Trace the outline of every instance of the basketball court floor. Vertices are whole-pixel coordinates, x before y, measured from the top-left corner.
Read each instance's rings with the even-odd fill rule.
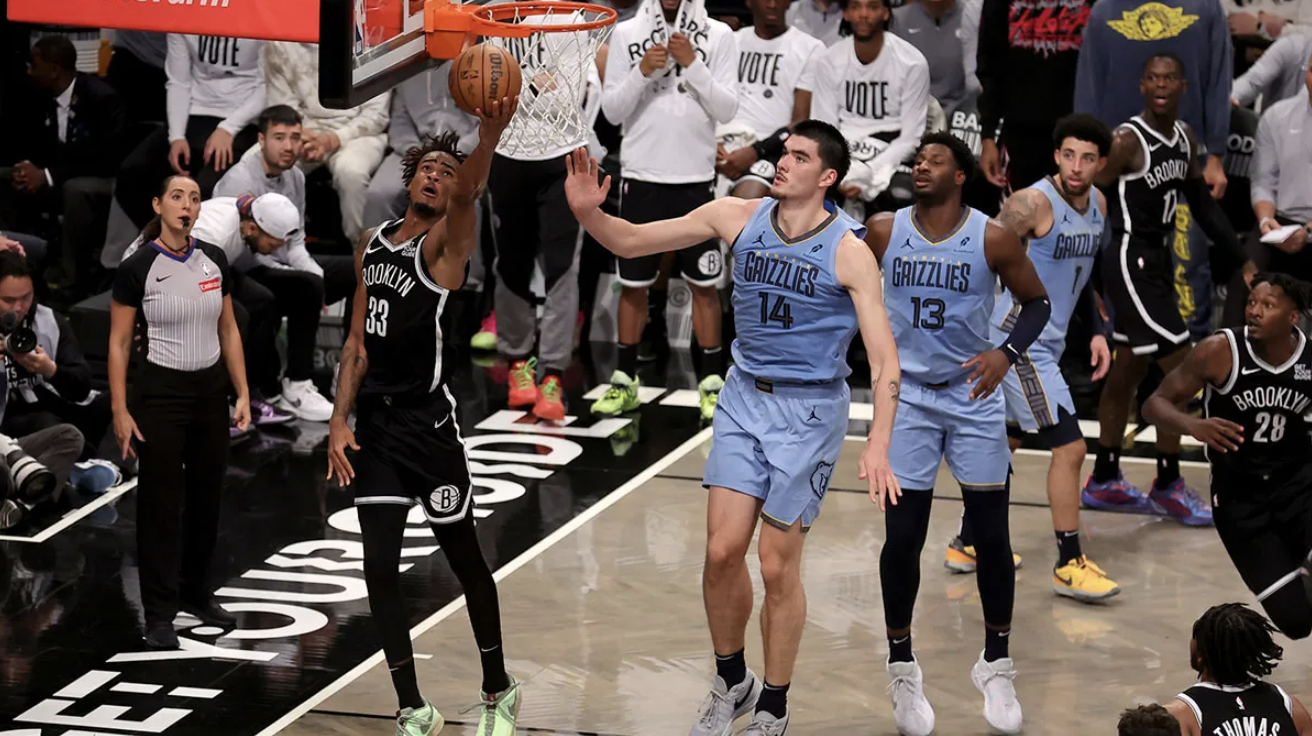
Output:
[[[301,426],[266,434],[233,451],[217,572],[220,601],[240,618],[238,630],[213,630],[179,617],[183,651],[142,652],[134,551],[133,488],[0,541],[0,736],[89,736],[93,734],[392,734],[395,701],[365,600],[358,527],[346,493],[324,483],[323,430]],[[571,420],[559,430],[537,426],[504,409],[504,370],[473,367],[455,385],[470,449],[484,551],[499,580],[509,669],[525,684],[520,723],[525,732],[627,736],[687,733],[713,672],[700,592],[706,498],[699,480],[711,433],[699,426],[690,376],[677,369],[647,376],[641,413],[599,422],[586,415],[588,375],[581,367],[569,375]],[[1187,529],[1167,519],[1085,511],[1084,549],[1125,588],[1121,596],[1093,607],[1053,595],[1050,580],[1054,545],[1045,493],[1047,454],[1023,449],[1015,458],[1011,522],[1014,549],[1026,559],[1018,576],[1013,651],[1029,734],[1112,733],[1119,710],[1135,703],[1169,698],[1189,684],[1189,625],[1208,605],[1250,600],[1211,529]],[[804,568],[810,611],[791,695],[794,733],[895,733],[884,673],[886,650],[877,562],[885,525],[854,471],[870,408],[857,390],[849,435],[821,517],[809,536]],[[942,568],[942,552],[961,511],[958,490],[945,470],[939,478],[915,624],[915,641],[941,734],[988,734],[968,671],[982,647],[981,616],[973,576],[952,576]],[[478,714],[459,711],[478,699],[479,661],[459,590],[426,528],[415,517],[403,559],[421,686],[450,722],[444,734],[472,734]],[[1312,690],[1312,646],[1289,644],[1276,679],[1297,695]],[[1123,464],[1130,479],[1143,486],[1153,475],[1150,432],[1138,435]],[[1207,487],[1197,445],[1186,448],[1185,474],[1195,487]],[[762,672],[756,619],[748,635],[748,665]]]

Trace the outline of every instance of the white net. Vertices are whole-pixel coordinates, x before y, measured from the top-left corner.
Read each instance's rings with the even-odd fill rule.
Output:
[[[608,17],[605,12],[571,7],[553,8],[550,3],[539,3],[527,8],[515,8],[513,18],[497,18],[517,25],[544,28],[525,38],[489,38],[485,41],[506,48],[519,62],[523,77],[518,111],[502,138],[497,152],[510,157],[541,157],[586,144],[592,123],[585,111],[588,94],[600,96],[601,86],[596,64],[597,51],[612,31],[613,23],[586,30],[549,30],[554,26],[588,23]]]

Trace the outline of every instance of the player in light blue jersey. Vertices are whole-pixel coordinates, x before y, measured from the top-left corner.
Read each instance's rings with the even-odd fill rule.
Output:
[[[937,133],[923,137],[913,168],[914,206],[872,217],[866,239],[886,274],[886,305],[902,365],[903,389],[889,456],[903,492],[899,503],[887,509],[885,542],[879,563],[890,651],[888,665],[896,726],[905,736],[927,736],[934,728],[934,713],[924,694],[922,671],[911,650],[911,622],[920,580],[919,558],[928,530],[934,481],[944,458],[962,490],[964,510],[975,533],[979,590],[986,628],[985,649],[971,671],[973,683],[984,694],[984,715],[989,724],[1006,734],[1020,731],[1022,716],[1013,683],[1015,669],[1008,652],[1015,583],[1008,528],[1010,458],[1006,438],[1004,398],[995,391],[1010,368],[1027,351],[1047,323],[1050,307],[1042,284],[1017,235],[962,202],[962,189],[974,170],[974,159],[968,147],[951,133]],[[1009,338],[996,343],[989,327],[998,277],[1022,307]]]
[[[708,489],[708,535],[703,590],[718,672],[691,736],[728,736],[737,717],[755,711],[748,736],[782,736],[788,729],[787,693],[805,620],[806,602],[799,575],[804,535],[817,516],[848,427],[847,348],[859,325],[870,360],[875,401],[871,434],[858,462],[859,476],[868,480],[871,499],[881,506],[901,493],[888,454],[900,382],[898,357],[885,310],[878,263],[862,239],[865,229],[827,199],[847,172],[850,160],[846,142],[836,128],[816,120],[795,124],[766,199],[723,198],[702,206],[685,217],[637,225],[601,212],[610,178],[599,184],[597,166],[581,148],[572,155],[566,190],[574,214],[597,241],[622,258],[676,250],[717,237],[733,244],[735,341],[731,349],[735,364],[720,395],[713,422],[714,441],[703,480]],[[745,557],[760,517],[759,553],[766,594],[761,616],[766,660],[764,682],[746,669],[743,654],[746,628],[753,606],[753,592]]]
[[[1051,582],[1056,593],[1083,601],[1101,601],[1120,592],[1120,587],[1082,553],[1079,538],[1080,472],[1087,450],[1067,383],[1058,368],[1072,315],[1079,309],[1083,322],[1095,331],[1089,343],[1095,382],[1106,374],[1111,364],[1106,325],[1099,312],[1089,279],[1096,259],[1110,237],[1105,196],[1091,185],[1105,163],[1111,140],[1110,130],[1096,118],[1078,113],[1059,120],[1054,131],[1055,160],[1060,172],[1010,196],[997,219],[1028,244],[1028,254],[1048,292],[1052,313],[1042,333],[1007,374],[1003,384],[1011,450],[1020,446],[1025,432],[1037,432],[1038,443],[1052,453],[1048,479],[1048,496],[1059,553]],[[955,572],[974,572],[975,566],[972,529],[963,517],[961,533],[949,546],[945,565]],[[990,321],[993,341],[1002,342],[1013,327],[1020,306],[1008,291],[998,301]]]

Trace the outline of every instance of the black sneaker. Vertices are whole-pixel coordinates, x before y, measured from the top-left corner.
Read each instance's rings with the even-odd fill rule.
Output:
[[[0,530],[8,530],[21,524],[26,515],[27,509],[26,505],[19,501],[11,499],[0,501]]]
[[[148,648],[156,650],[173,650],[179,648],[179,639],[170,621],[149,623],[146,630],[145,641]]]
[[[226,629],[234,629],[237,625],[236,617],[222,608],[211,599],[204,604],[182,603],[180,607],[181,611],[193,616],[206,625]]]

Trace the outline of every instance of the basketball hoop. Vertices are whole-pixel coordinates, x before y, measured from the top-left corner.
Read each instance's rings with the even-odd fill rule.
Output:
[[[520,63],[523,79],[518,111],[502,137],[498,150],[507,155],[537,155],[585,141],[592,123],[583,119],[583,103],[598,50],[608,37],[618,16],[614,9],[588,3],[548,0],[533,0],[485,5],[458,4],[445,0],[428,0],[425,6],[426,47],[431,58],[452,59],[479,37],[508,50]]]

